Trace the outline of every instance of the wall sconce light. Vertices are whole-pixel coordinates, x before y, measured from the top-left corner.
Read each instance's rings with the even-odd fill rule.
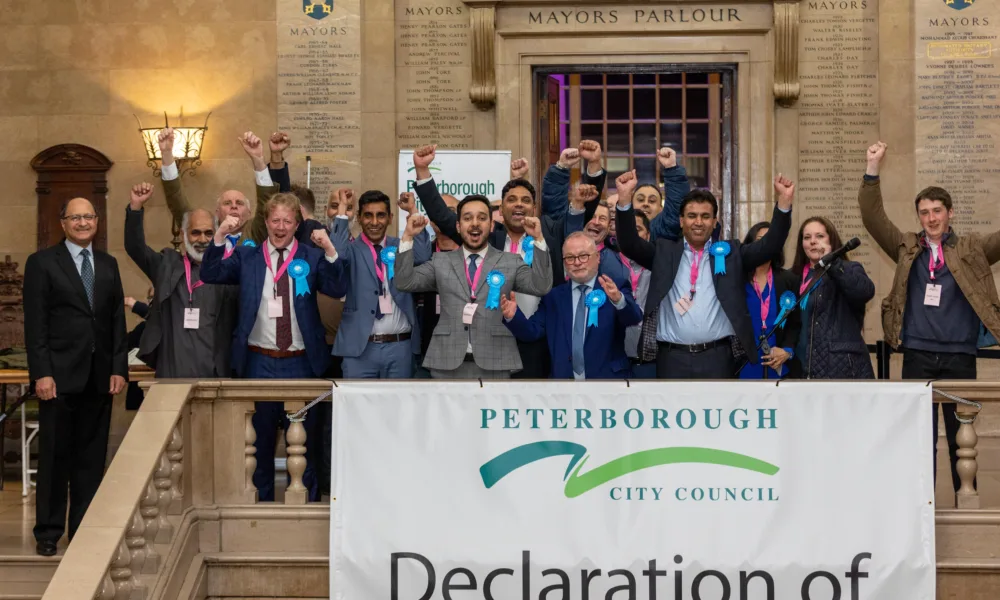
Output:
[[[202,164],[201,153],[205,135],[207,131],[207,122],[211,113],[208,114],[203,127],[177,127],[173,128],[175,136],[173,150],[173,154],[181,176],[188,173],[193,175],[196,169]],[[164,113],[165,127],[143,128],[139,119],[135,116],[144,143],[147,160],[147,166],[153,170],[154,177],[160,177],[161,173],[158,161],[162,159],[157,139],[160,131],[164,128],[170,127],[166,113]]]
[[[178,168],[179,177],[188,174],[193,175],[198,167],[202,165],[201,153],[210,113],[206,116],[205,125],[201,127],[173,127],[174,135],[173,155]],[[137,116],[132,115],[136,118],[143,141],[147,158],[147,166],[153,170],[153,176],[157,178],[161,176],[160,163],[156,162],[162,160],[161,152],[158,143],[158,135],[163,128],[158,127],[150,128],[143,128]],[[181,234],[181,219],[174,217],[171,230],[173,237],[171,243],[176,251],[181,252],[180,246],[183,240]],[[170,127],[166,113],[164,113],[165,123],[164,128]]]

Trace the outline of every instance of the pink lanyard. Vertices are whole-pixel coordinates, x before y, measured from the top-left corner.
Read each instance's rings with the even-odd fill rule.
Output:
[[[759,289],[755,276],[752,280],[752,285],[754,290],[760,301],[761,307],[761,316],[762,330],[767,328],[766,320],[769,310],[771,296],[771,292],[773,289],[773,277],[772,270],[769,268],[767,279],[768,296],[767,294],[766,300],[763,295],[763,291]]]
[[[806,265],[803,269],[802,278],[802,282],[800,286],[799,295],[801,296],[804,291],[809,287],[811,280],[807,280],[807,275],[809,274],[810,266]]]
[[[291,263],[297,250],[297,242],[293,238],[291,245],[288,249],[289,253],[287,257],[283,262],[277,273],[274,272],[271,261],[270,252],[271,247],[269,241],[265,241],[262,247],[266,265],[268,269],[273,275],[273,283],[275,287],[274,297],[277,298],[277,283],[285,273],[289,264]]]
[[[476,291],[480,277],[482,274],[482,263],[483,255],[479,255],[475,279],[474,280],[470,277],[468,259],[464,260],[465,274],[470,287],[470,294],[472,302],[476,300]]]
[[[510,239],[510,243],[509,252],[516,254],[519,254],[520,247],[523,236],[516,242],[511,238],[508,233],[508,238]]]
[[[935,281],[935,270],[944,266],[943,249],[943,245],[938,247],[939,251],[936,257],[937,260],[935,262],[935,255],[932,248],[928,243],[928,251],[930,255],[929,263],[930,279]]]
[[[200,287],[204,284],[203,281],[199,281],[192,284],[191,275],[191,263],[188,256],[185,255],[183,259],[185,268],[185,272],[187,288],[189,292],[189,303],[193,303],[193,294],[194,290]]]
[[[704,246],[702,249],[696,252],[692,249],[694,256],[692,260],[692,264],[690,276],[690,282],[691,286],[690,293],[690,300],[694,298],[700,268],[700,264],[702,260],[704,251]]]
[[[381,270],[378,267],[379,262],[373,243],[369,240],[365,234],[362,234],[361,238],[371,251],[373,262],[375,266],[376,275],[380,282],[384,283],[387,276],[387,268],[383,262]]]
[[[632,293],[635,294],[637,289],[638,283],[642,270],[641,266],[638,271],[633,269],[629,260],[621,253],[619,253],[619,257],[622,263],[629,272],[630,274],[630,279],[632,287]]]

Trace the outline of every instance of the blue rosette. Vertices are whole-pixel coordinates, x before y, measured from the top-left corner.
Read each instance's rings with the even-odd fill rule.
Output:
[[[252,248],[257,247],[257,245],[253,240],[249,239],[245,239],[242,244],[243,246]]]
[[[776,322],[780,322],[780,328],[784,329],[785,323],[783,320],[786,314],[791,310],[792,310],[796,303],[796,298],[794,293],[790,291],[785,291],[779,299],[780,311],[776,319]]]
[[[534,239],[531,235],[526,235],[521,239],[521,244],[525,251],[523,260],[528,266],[532,265],[533,259],[534,244],[533,246]]]
[[[493,270],[487,276],[487,283],[489,290],[487,300],[486,308],[490,310],[497,310],[500,304],[501,290],[506,280],[505,275],[497,270]]]
[[[307,277],[310,272],[310,268],[307,262],[301,259],[295,259],[289,265],[287,270],[289,275],[293,278],[295,285],[295,296],[301,296],[306,295],[310,292]]]
[[[387,271],[387,279],[394,279],[394,265],[397,254],[397,248],[393,246],[383,248],[380,253],[380,258],[382,262],[386,267]]]
[[[599,309],[607,302],[607,295],[603,290],[595,289],[587,294],[585,300],[588,310],[587,327],[596,327],[598,324],[598,319]]]
[[[731,248],[729,243],[725,241],[718,241],[711,245],[709,250],[714,262],[714,274],[726,275],[725,258],[730,254]]]

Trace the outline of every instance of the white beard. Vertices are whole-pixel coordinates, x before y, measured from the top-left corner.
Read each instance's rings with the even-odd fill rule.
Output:
[[[186,251],[191,260],[200,264],[203,260],[204,254],[203,252],[197,252],[193,245],[190,243],[185,232],[184,239],[184,243]]]

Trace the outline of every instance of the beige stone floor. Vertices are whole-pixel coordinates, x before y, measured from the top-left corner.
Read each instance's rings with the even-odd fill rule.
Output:
[[[22,495],[21,479],[14,480],[9,478],[4,481],[4,488],[0,493],[0,557],[11,556],[35,555],[35,541],[32,534],[32,529],[34,522],[34,495],[30,494],[25,499]],[[58,549],[58,555],[64,554],[67,541],[64,537],[60,542]]]

